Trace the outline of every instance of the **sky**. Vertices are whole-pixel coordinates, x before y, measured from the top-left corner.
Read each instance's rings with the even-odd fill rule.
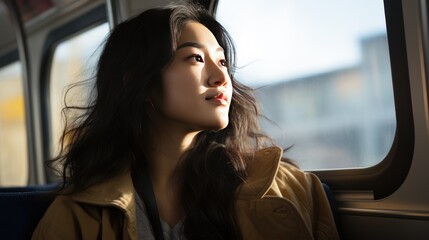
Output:
[[[250,85],[257,86],[328,71],[357,64],[360,60],[360,39],[379,34],[386,34],[383,4],[382,0],[265,0],[220,0],[216,17],[232,36],[237,48],[238,69],[237,74],[238,79]]]

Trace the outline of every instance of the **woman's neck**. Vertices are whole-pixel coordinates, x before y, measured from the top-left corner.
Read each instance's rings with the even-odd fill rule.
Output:
[[[180,174],[179,163],[184,154],[192,147],[195,138],[198,133],[175,133],[170,131],[168,135],[161,132],[157,134],[154,140],[154,144],[149,154],[148,164],[149,170],[151,174],[153,183],[160,186],[163,186],[171,184],[170,180],[177,174],[181,175]]]
[[[169,131],[168,135],[161,133],[167,131],[159,132],[154,139],[154,147],[152,148],[148,157],[148,166],[152,181],[152,183],[158,206],[160,217],[170,225],[170,227],[174,227],[183,217],[183,211],[180,204],[180,179],[182,175],[180,167],[180,161],[183,156],[192,146],[197,133],[179,134],[181,133]]]

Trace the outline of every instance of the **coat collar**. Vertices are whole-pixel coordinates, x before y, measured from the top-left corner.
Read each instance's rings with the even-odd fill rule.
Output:
[[[271,186],[274,180],[276,175],[279,168],[279,164],[282,156],[282,149],[278,147],[270,147],[259,150],[255,152],[253,160],[249,164],[247,169],[248,177],[240,187],[237,191],[238,196],[237,197],[238,200],[258,199],[263,197],[267,193]]]
[[[134,189],[130,172],[131,171],[127,170],[120,173],[120,174],[101,183],[93,186],[82,192],[80,192],[71,196],[72,199],[78,202],[90,204],[94,205],[107,206],[115,206],[125,211],[128,211],[134,208]]]
[[[279,163],[282,156],[282,149],[278,147],[270,147],[255,151],[253,160],[249,164],[247,169],[248,177],[244,182],[237,190],[237,199],[240,200],[255,199],[262,198],[270,188],[273,182],[279,168]],[[126,211],[128,211],[134,207],[134,189],[130,172],[131,171],[127,170],[113,178],[89,188],[85,191],[75,194],[71,196],[75,201],[90,204],[106,206],[116,206]]]

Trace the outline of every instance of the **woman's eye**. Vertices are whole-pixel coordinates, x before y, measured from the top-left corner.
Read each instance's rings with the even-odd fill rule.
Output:
[[[196,54],[189,57],[189,59],[191,59],[195,61],[203,63],[204,61],[201,55]]]
[[[220,60],[220,64],[225,67],[227,67],[227,61],[225,60]]]

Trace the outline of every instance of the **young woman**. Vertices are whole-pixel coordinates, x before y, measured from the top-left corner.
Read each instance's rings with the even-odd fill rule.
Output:
[[[62,138],[64,148],[56,160],[62,164],[63,188],[43,217],[33,235],[33,239],[260,239],[339,239],[329,205],[320,182],[314,175],[303,172],[287,161],[281,161],[282,149],[274,146],[260,131],[258,124],[258,109],[251,89],[234,80],[234,49],[230,37],[221,25],[199,6],[182,3],[159,9],[152,9],[120,24],[112,31],[106,43],[98,64],[93,100],[80,116],[69,121]],[[68,107],[68,111],[74,112],[83,108]]]

